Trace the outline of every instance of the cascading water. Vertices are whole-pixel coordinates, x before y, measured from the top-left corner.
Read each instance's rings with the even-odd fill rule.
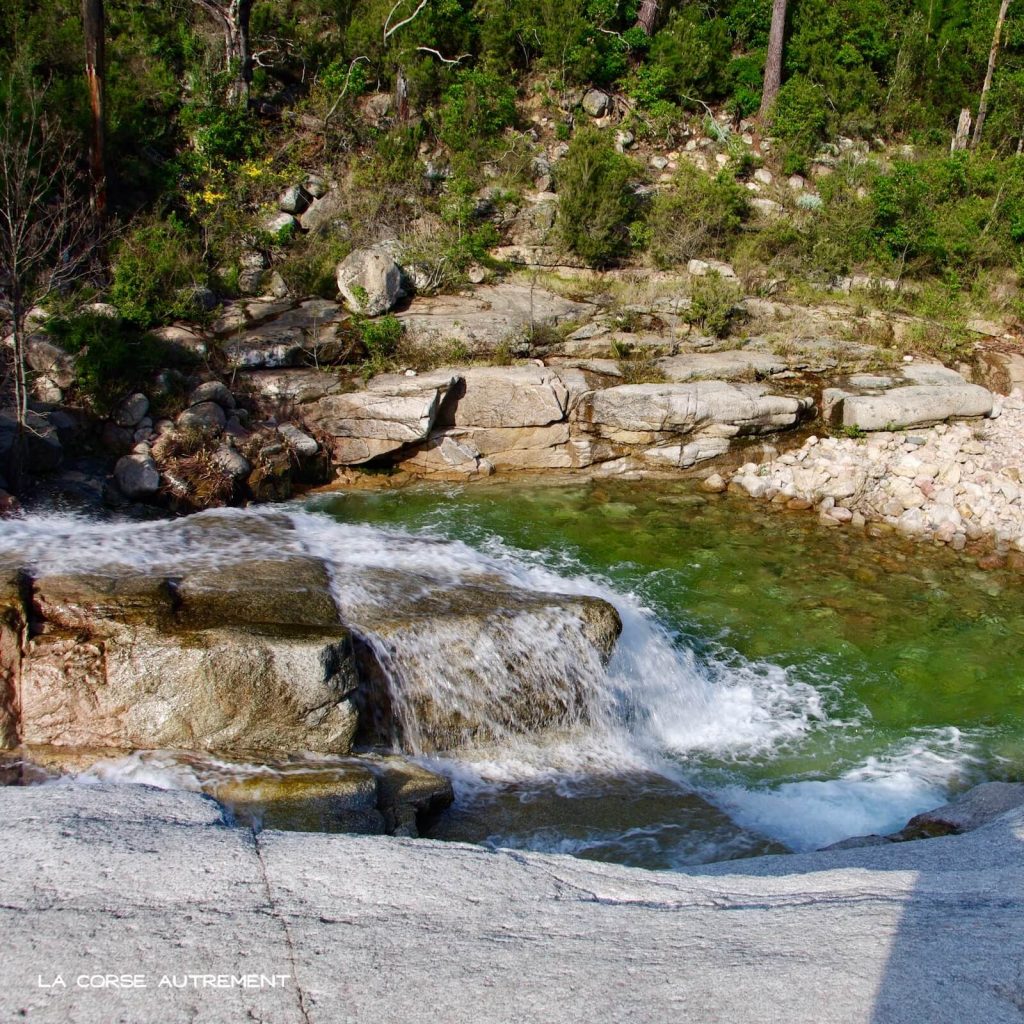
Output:
[[[406,749],[453,776],[463,806],[484,817],[489,803],[528,805],[553,799],[555,818],[571,816],[568,802],[594,807],[647,801],[661,818],[577,829],[575,839],[550,820],[525,834],[493,827],[451,833],[505,843],[637,859],[635,853],[601,848],[662,842],[653,833],[682,827],[664,815],[693,816],[692,836],[672,838],[674,853],[649,862],[668,865],[768,849],[744,829],[801,850],[859,832],[896,828],[912,814],[941,801],[946,783],[972,761],[969,739],[957,733],[883,752],[829,780],[791,778],[776,786],[749,783],[743,767],[785,758],[809,743],[832,743],[855,723],[830,712],[828,688],[799,679],[777,665],[713,649],[700,655],[631,593],[565,560],[551,566],[544,557],[512,549],[493,536],[473,545],[428,533],[342,522],[312,511],[273,509],[206,513],[181,522],[99,524],[56,515],[9,521],[0,533],[0,555],[14,551],[25,561],[63,570],[118,564],[144,571],[189,563],[209,566],[304,552],[328,565],[335,599],[345,621],[364,639],[383,671],[396,729]],[[610,619],[603,602],[615,608],[623,629],[606,664],[601,647],[609,642]],[[160,770],[149,764],[143,776],[151,783]],[[139,776],[137,761],[124,777]]]

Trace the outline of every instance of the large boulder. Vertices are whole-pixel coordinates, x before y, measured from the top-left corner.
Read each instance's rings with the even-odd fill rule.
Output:
[[[372,248],[354,250],[337,265],[336,278],[339,291],[347,306],[354,312],[369,316],[376,316],[387,312],[394,307],[402,293],[402,270],[386,246],[377,246]]]
[[[421,574],[374,569],[361,572],[358,583],[340,594],[344,614],[362,638],[364,684],[360,690],[366,738],[395,742],[415,753],[451,749],[587,720],[594,712],[595,681],[614,648],[622,626],[615,608],[597,597],[517,590],[491,579],[455,579],[426,570]],[[387,666],[388,679],[381,674],[380,666]]]
[[[509,281],[477,288],[470,294],[415,297],[408,309],[396,314],[403,324],[410,342],[428,345],[440,339],[457,339],[476,352],[492,352],[499,344],[537,333],[537,328],[590,319],[594,312],[593,305],[566,298],[528,283]]]
[[[352,343],[341,326],[342,312],[338,303],[313,298],[291,308],[271,307],[272,315],[253,326],[233,334],[222,342],[222,351],[229,369],[268,369],[297,366],[327,365],[351,355]]]
[[[846,379],[840,387],[828,389],[823,397],[823,414],[828,421],[843,427],[866,431],[895,430],[928,425],[955,419],[986,417],[992,414],[994,396],[988,389],[968,382],[956,371],[937,365],[907,365],[900,371],[889,374],[855,374]]]
[[[340,623],[326,569],[320,560],[295,552],[287,517],[239,519],[202,516],[162,526],[143,541],[167,556],[143,567],[120,563],[116,551],[104,562],[84,561],[68,570],[39,564],[31,588],[31,617],[40,626],[28,644],[20,670],[20,734],[24,743],[131,748],[178,747],[196,750],[277,753],[304,750],[347,754],[358,721],[351,697],[357,684],[349,631]],[[276,557],[245,557],[270,545],[279,549]]]
[[[323,398],[305,414],[307,421],[321,433],[332,439],[333,460],[340,465],[361,464],[425,440],[433,427],[442,401],[460,377],[448,371],[439,372],[415,377],[383,375],[374,379],[364,390],[350,393],[329,395]]]
[[[576,416],[601,437],[627,444],[639,444],[704,430],[722,438],[768,433],[795,426],[814,406],[810,399],[770,394],[761,386],[732,384],[721,381],[708,381],[704,383],[623,385],[589,393],[580,405]]]

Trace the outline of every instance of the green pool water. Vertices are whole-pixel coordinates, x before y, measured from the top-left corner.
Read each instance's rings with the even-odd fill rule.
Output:
[[[648,611],[719,685],[740,686],[750,674],[764,718],[746,725],[764,731],[767,742],[731,746],[727,735],[669,745],[665,757],[679,769],[674,782],[629,779],[575,780],[580,800],[568,807],[565,790],[512,784],[486,790],[469,788],[438,834],[662,866],[710,858],[707,842],[723,857],[816,845],[854,833],[896,828],[910,815],[979,780],[1024,778],[1024,579],[1015,573],[981,571],[964,555],[819,526],[813,515],[775,511],[731,495],[703,496],[690,483],[588,483],[564,486],[440,487],[316,496],[308,507],[347,523],[367,523],[457,540],[485,552],[497,546],[569,576],[591,576]],[[771,733],[778,708],[794,719],[795,729]],[[691,792],[706,800],[705,821],[694,823]],[[609,802],[623,805],[618,826],[607,819]],[[723,837],[721,813],[736,830]],[[625,833],[639,836],[638,845],[620,841]],[[718,724],[726,734],[731,724],[725,713]]]

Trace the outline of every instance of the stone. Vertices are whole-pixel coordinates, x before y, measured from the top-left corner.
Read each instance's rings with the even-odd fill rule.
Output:
[[[993,394],[981,386],[964,383],[957,385],[913,385],[891,389],[880,395],[849,395],[841,401],[842,426],[869,431],[900,429],[939,422],[952,419],[989,416],[993,403]]]
[[[44,334],[28,334],[24,342],[25,361],[29,369],[41,374],[45,374],[60,389],[69,389],[75,380],[75,361],[73,356],[54,343]]]
[[[49,625],[26,652],[21,671],[21,732],[25,743],[132,748],[177,747],[198,750],[347,753],[356,727],[356,711],[349,698],[357,684],[349,634],[339,621],[326,572],[319,560],[278,550],[277,558],[205,565],[178,556],[175,564],[143,574],[111,562],[101,570],[41,571],[33,583],[33,608]],[[222,544],[230,552],[237,523],[193,516],[162,528],[171,538],[192,532],[203,555]],[[250,528],[286,532],[287,523],[269,520]]]
[[[379,246],[371,249],[356,249],[337,265],[336,276],[339,291],[348,307],[354,312],[369,316],[376,316],[392,310],[402,292],[402,275],[400,267],[384,247]]]
[[[440,371],[407,379],[404,375],[383,375],[372,380],[365,390],[343,394],[329,395],[319,400],[306,414],[306,421],[332,440],[332,457],[336,463],[344,465],[360,464],[425,440],[433,427],[442,400],[461,377]]]
[[[177,417],[176,423],[179,428],[186,430],[190,429],[212,434],[218,434],[222,432],[226,424],[227,419],[224,410],[221,405],[213,401],[206,401],[189,407]]]
[[[902,830],[893,837],[902,840],[916,839],[969,832],[988,824],[1007,812],[1024,806],[1024,783],[1009,783],[996,781],[977,785],[947,804],[913,817]]]
[[[177,355],[186,359],[197,357],[203,358],[209,353],[209,338],[198,328],[193,325],[174,324],[153,329],[150,333],[161,341],[170,354]]]
[[[116,463],[114,471],[115,482],[123,495],[131,500],[145,499],[153,496],[159,491],[161,484],[160,474],[155,461],[146,449],[145,453],[137,452],[124,456]]]
[[[272,314],[261,323],[226,338],[221,346],[226,363],[230,369],[275,369],[294,366],[325,366],[349,358],[356,344],[341,326],[342,310],[338,303],[320,299],[311,299],[294,306],[289,304],[273,308]]]
[[[514,590],[494,580],[483,588],[472,580],[452,579],[425,566],[421,577],[380,569],[362,573],[351,592],[341,591],[340,600],[347,616],[364,637],[372,637],[374,650],[385,649],[392,672],[391,683],[365,669],[358,696],[370,731],[361,733],[362,741],[400,742],[403,749],[420,753],[456,749],[468,742],[495,741],[577,720],[585,706],[586,682],[611,655],[622,628],[617,611],[604,600],[588,596]],[[465,696],[454,705],[442,698],[445,691],[456,685]],[[545,643],[522,643],[529,636],[548,638]],[[515,649],[514,667],[507,659]]]
[[[282,212],[296,216],[300,216],[307,210],[314,197],[310,193],[303,185],[293,185],[283,191],[278,199],[278,209]]]
[[[234,479],[239,480],[247,478],[252,470],[252,465],[242,454],[232,447],[225,445],[220,445],[212,456],[214,463],[226,474]]]
[[[296,233],[299,227],[299,221],[290,213],[279,212],[267,216],[262,223],[263,230],[275,240],[286,240]]]
[[[655,872],[550,854],[383,837],[240,830],[227,827],[220,806],[203,794],[99,783],[0,788],[0,826],[7,855],[0,864],[0,923],[5,939],[0,1018],[49,1021],[130,1019],[135,1024],[188,1020],[262,1020],[282,1024],[324,1024],[343,1013],[355,1020],[475,1022],[534,1020],[565,1024],[585,1014],[592,1020],[653,1020],[693,1024],[717,1018],[735,1024],[769,1021],[908,1024],[961,1021],[1019,1024],[1020,950],[1024,945],[1024,883],[1019,855],[1024,819],[1019,811],[976,832],[931,841],[748,859]],[[186,989],[156,987],[161,975],[187,971],[243,977],[254,971],[295,976],[275,986]],[[105,970],[145,973],[149,985],[136,990],[77,989],[73,979]],[[670,985],[653,965],[683,948],[672,960]],[[60,973],[69,989],[40,988]],[[368,969],[384,951],[386,970]],[[131,1008],[111,1012],[112,999]],[[191,963],[177,968],[185,949]]]
[[[713,473],[704,479],[699,486],[700,490],[710,493],[723,493],[726,489],[726,482],[721,475],[717,473]]]
[[[731,265],[720,261],[693,258],[688,261],[687,271],[691,276],[702,277],[716,273],[723,278],[736,279],[736,273]]]
[[[348,234],[348,226],[345,219],[346,207],[343,197],[339,192],[331,191],[321,197],[314,199],[300,218],[300,223],[304,231],[310,234],[318,234],[331,232],[342,236]]]
[[[287,423],[278,425],[277,431],[293,451],[300,456],[309,458],[319,453],[320,447],[316,440],[292,424]]]
[[[767,394],[763,388],[753,385],[733,385],[718,380],[692,384],[653,384],[621,385],[585,395],[576,414],[579,420],[589,423],[601,436],[628,441],[630,435],[684,434],[713,427],[724,428],[732,436],[772,432],[796,425],[812,406],[809,399]]]
[[[581,104],[585,112],[592,118],[600,118],[605,116],[609,112],[611,104],[611,100],[608,94],[596,89],[590,89],[584,95],[582,99]]]
[[[195,406],[209,402],[214,402],[226,410],[233,410],[236,406],[236,401],[226,384],[217,380],[212,380],[203,383],[194,388],[190,394],[188,400],[189,406]]]
[[[136,427],[149,411],[149,400],[144,394],[136,393],[125,399],[114,413],[113,420],[119,427]]]
[[[428,346],[440,339],[453,339],[463,342],[474,351],[491,352],[501,343],[542,326],[546,327],[589,319],[595,309],[590,304],[565,298],[544,289],[515,281],[504,281],[475,288],[471,294],[415,297],[407,309],[395,314],[405,327],[407,341],[412,344]]]

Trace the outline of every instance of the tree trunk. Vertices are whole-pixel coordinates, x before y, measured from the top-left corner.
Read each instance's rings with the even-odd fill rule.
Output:
[[[91,130],[89,144],[89,162],[92,191],[91,199],[94,214],[99,220],[105,216],[107,203],[107,179],[105,159],[105,17],[103,0],[82,0],[82,19],[85,48],[85,72],[91,111]]]
[[[219,24],[224,37],[226,62],[229,70],[233,70],[234,78],[228,91],[229,100],[237,104],[244,105],[248,103],[250,86],[252,78],[252,60],[250,48],[250,20],[252,0],[193,0]]]
[[[967,108],[962,108],[955,134],[951,144],[951,153],[967,149],[971,126],[971,111]]]
[[[24,330],[25,312],[16,281],[12,289],[11,303],[16,422],[17,426],[16,436],[10,452],[7,470],[11,487],[15,494],[20,493],[24,469],[25,432],[27,423],[28,395]]]
[[[394,105],[398,122],[403,124],[409,119],[408,82],[402,69],[399,69],[396,78],[394,92]]]
[[[759,114],[762,120],[767,117],[778,94],[781,84],[786,15],[787,11],[787,0],[773,0],[773,5],[763,83],[762,99]]]
[[[232,100],[241,105],[248,105],[252,76],[252,60],[250,48],[250,28],[251,0],[231,0],[229,6],[228,31],[226,38],[227,58],[231,67],[235,68],[235,79],[229,94]]]
[[[637,23],[637,27],[641,27],[648,37],[652,36],[660,4],[658,0],[643,0],[638,12]]]
[[[972,148],[978,146],[987,112],[988,95],[991,87],[1003,28],[1010,0],[1002,0],[998,14],[985,77],[980,98],[978,112],[971,144]]]

